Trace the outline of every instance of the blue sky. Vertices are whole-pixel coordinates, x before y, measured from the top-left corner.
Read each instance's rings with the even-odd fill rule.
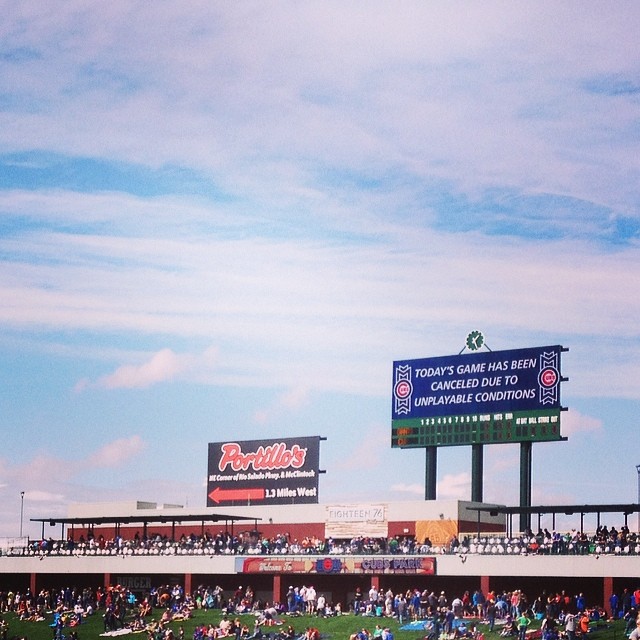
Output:
[[[136,499],[204,506],[208,442],[237,439],[323,435],[321,502],[407,500],[423,498],[424,452],[390,449],[392,361],[459,353],[469,330],[482,329],[492,350],[561,344],[570,349],[563,359],[563,432],[568,442],[533,446],[533,503],[636,502],[640,400],[640,299],[640,61],[636,53],[640,10],[638,3],[525,2],[292,2],[51,4],[2,2],[0,51],[0,424],[5,437],[0,459],[0,535],[17,535],[22,491],[26,534],[39,535],[28,518],[65,514],[68,503]],[[512,505],[518,504],[518,445],[485,447],[485,500]],[[470,499],[470,449],[453,447],[438,453],[438,497]]]

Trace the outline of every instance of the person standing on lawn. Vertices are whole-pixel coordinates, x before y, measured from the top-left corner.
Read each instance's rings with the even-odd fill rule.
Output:
[[[519,640],[526,640],[526,636],[528,628],[531,624],[531,620],[527,616],[524,610],[517,619],[517,623],[518,635]]]

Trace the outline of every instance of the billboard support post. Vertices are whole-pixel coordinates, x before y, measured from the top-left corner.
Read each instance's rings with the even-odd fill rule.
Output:
[[[522,442],[520,446],[520,507],[531,507],[532,468],[532,442]],[[531,527],[531,513],[520,513],[520,531],[522,532]]]
[[[471,483],[471,500],[475,502],[483,502],[483,463],[484,445],[480,444],[472,444],[472,452]]]
[[[437,472],[437,447],[433,446],[427,446],[425,449],[425,500],[436,500]]]

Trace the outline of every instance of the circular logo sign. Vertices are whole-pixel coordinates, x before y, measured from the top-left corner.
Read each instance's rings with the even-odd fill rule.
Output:
[[[476,351],[480,349],[484,344],[484,338],[483,334],[479,331],[473,331],[468,334],[466,341],[466,346],[472,351]]]
[[[539,376],[539,382],[542,387],[548,388],[552,388],[558,383],[559,379],[559,373],[555,368],[551,367],[546,367],[540,371]]]
[[[342,567],[342,561],[337,558],[326,558],[322,559],[318,559],[316,562],[316,571],[319,573],[336,573],[341,571]]]
[[[397,398],[403,400],[411,396],[412,392],[412,385],[410,381],[406,380],[399,380],[396,384],[394,389],[394,393]]]

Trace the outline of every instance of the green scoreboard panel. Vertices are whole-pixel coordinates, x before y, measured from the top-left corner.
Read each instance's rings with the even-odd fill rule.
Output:
[[[435,446],[452,446],[533,441],[556,441],[565,439],[560,435],[560,409],[547,409],[500,413],[445,416],[402,420],[395,420],[392,425],[392,446],[405,448]]]

